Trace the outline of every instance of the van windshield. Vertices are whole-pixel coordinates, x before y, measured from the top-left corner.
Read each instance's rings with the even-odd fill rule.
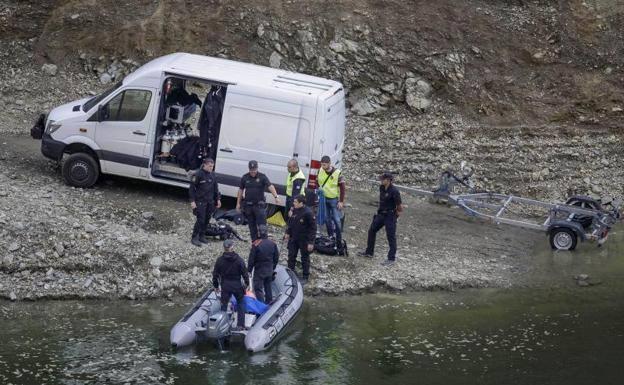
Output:
[[[92,107],[96,105],[102,100],[105,98],[122,85],[121,81],[115,84],[115,85],[99,95],[96,96],[90,99],[85,103],[83,104],[82,109],[85,112],[89,111]]]

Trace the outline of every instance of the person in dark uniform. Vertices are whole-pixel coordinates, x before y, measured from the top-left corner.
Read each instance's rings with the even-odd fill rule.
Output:
[[[266,203],[264,194],[267,189],[272,193],[276,204],[279,204],[279,199],[275,188],[268,179],[265,174],[258,172],[258,161],[252,160],[248,164],[249,168],[249,172],[242,176],[238,193],[236,209],[241,212],[241,203],[243,208],[242,211],[248,222],[252,242],[259,238],[258,230],[258,226],[262,224],[266,225]]]
[[[316,220],[310,208],[305,206],[305,196],[300,194],[294,198],[292,214],[288,219],[288,226],[284,237],[288,242],[288,267],[294,271],[297,254],[301,250],[302,274],[301,284],[306,284],[309,278],[310,271],[310,254],[313,250],[316,233]]]
[[[220,195],[215,174],[213,173],[214,161],[209,158],[205,158],[202,163],[202,167],[197,171],[190,184],[189,193],[191,203],[191,207],[196,217],[196,221],[193,229],[191,243],[196,246],[201,247],[203,243],[207,243],[205,236],[207,223],[209,222],[212,215],[216,209],[221,207]]]
[[[224,241],[224,252],[217,260],[213,269],[212,282],[216,292],[220,294],[221,310],[226,312],[228,303],[233,294],[237,302],[237,319],[238,331],[244,329],[244,324],[245,310],[243,298],[249,284],[249,277],[244,261],[237,253],[233,251],[234,242],[229,239]],[[244,282],[244,287],[242,281]]]
[[[251,248],[248,261],[248,269],[249,273],[253,273],[253,287],[257,299],[266,303],[271,303],[273,299],[272,292],[272,284],[274,271],[279,261],[279,251],[276,243],[268,238],[268,230],[266,225],[259,225],[258,228],[260,238],[254,241]]]
[[[396,228],[397,220],[401,213],[403,208],[402,206],[401,195],[398,189],[392,184],[393,176],[390,172],[385,172],[381,175],[380,196],[380,201],[378,211],[374,217],[368,232],[367,249],[363,252],[358,252],[359,256],[373,257],[374,251],[376,234],[381,228],[385,226],[386,233],[389,246],[388,256],[386,261],[381,264],[385,266],[395,264],[397,246],[396,241]]]

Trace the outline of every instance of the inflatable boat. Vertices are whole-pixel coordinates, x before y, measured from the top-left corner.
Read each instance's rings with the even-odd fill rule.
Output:
[[[179,348],[211,340],[217,342],[220,347],[233,336],[240,335],[244,336],[244,344],[247,350],[251,352],[261,351],[269,347],[281,334],[298,313],[303,303],[303,289],[294,272],[284,266],[278,265],[275,270],[276,276],[273,282],[273,303],[260,314],[253,314],[247,311],[245,322],[246,330],[234,333],[233,329],[236,324],[236,312],[231,309],[225,312],[221,310],[219,294],[212,289],[208,290],[186,314],[175,324],[170,333],[170,340],[172,347]]]

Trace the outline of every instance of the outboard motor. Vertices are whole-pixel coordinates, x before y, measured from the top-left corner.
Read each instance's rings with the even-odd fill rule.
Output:
[[[227,312],[223,311],[219,311],[211,314],[209,318],[206,332],[206,336],[210,339],[216,340],[221,350],[223,350],[223,344],[226,338],[230,336],[231,332],[231,321],[230,316]]]

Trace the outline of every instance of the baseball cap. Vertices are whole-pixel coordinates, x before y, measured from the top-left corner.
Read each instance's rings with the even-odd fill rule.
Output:
[[[223,245],[224,249],[228,249],[234,246],[234,241],[230,239],[226,239],[225,241],[224,239]]]
[[[248,166],[249,170],[253,170],[258,168],[258,162],[254,160],[250,160],[252,161],[249,161]]]
[[[388,171],[385,171],[381,174],[380,179],[381,180],[388,179],[393,180],[394,178],[393,174],[392,173]]]
[[[209,158],[204,158],[202,162],[204,164],[209,163],[213,163],[214,165],[214,160],[212,158],[208,157]]]

